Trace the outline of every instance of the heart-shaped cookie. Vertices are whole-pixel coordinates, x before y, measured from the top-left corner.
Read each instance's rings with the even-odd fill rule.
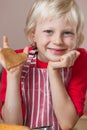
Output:
[[[26,62],[27,58],[27,55],[24,53],[19,53],[19,54],[15,52],[15,51],[10,48],[3,48],[1,51],[2,54],[6,65],[6,69],[8,70],[21,64],[25,62]]]

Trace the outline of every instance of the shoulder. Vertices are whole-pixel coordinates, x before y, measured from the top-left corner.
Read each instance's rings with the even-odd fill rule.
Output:
[[[72,78],[75,82],[76,84],[80,84],[76,86],[80,86],[78,87],[85,89],[86,91],[87,87],[87,51],[85,49],[81,48],[78,48],[80,49],[76,49],[80,52],[80,55],[72,67]]]
[[[78,74],[78,75],[82,73],[82,76],[84,73],[86,77],[87,75],[87,51],[83,48],[79,48],[76,50],[80,52],[80,55],[79,56],[72,67],[72,72],[74,73],[72,73],[74,76]]]
[[[80,82],[80,83],[85,84],[85,88],[87,88],[87,51],[86,50],[82,48],[80,48],[76,49],[80,52],[80,55],[79,56],[72,67],[72,78],[75,78],[77,82],[78,79]]]

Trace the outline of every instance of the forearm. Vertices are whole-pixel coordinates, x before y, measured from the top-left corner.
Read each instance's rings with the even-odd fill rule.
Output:
[[[61,128],[63,129],[67,128],[66,129],[73,127],[76,122],[78,118],[75,107],[74,106],[71,100],[68,95],[63,82],[60,74],[59,69],[53,69],[49,67],[48,70],[49,77],[51,88],[52,97],[53,105],[54,110],[59,123],[60,123]]]
[[[14,78],[14,76],[12,77],[13,76],[8,74],[7,79],[7,88],[6,93],[5,102],[2,109],[2,116],[3,122],[7,123],[16,124],[22,124],[23,121],[22,116],[21,100],[20,93],[20,78]]]

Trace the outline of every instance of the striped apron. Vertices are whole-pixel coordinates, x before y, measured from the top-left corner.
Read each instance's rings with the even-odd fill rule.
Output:
[[[24,104],[25,109],[24,124],[25,125],[29,126],[30,128],[34,128],[46,126],[52,126],[53,128],[53,130],[60,130],[60,128],[57,120],[53,109],[51,93],[50,89],[50,85],[48,75],[47,68],[37,68],[36,63],[36,55],[34,50],[31,50],[29,53],[27,61],[22,71],[21,80],[21,84],[22,96]],[[61,71],[62,78],[65,85],[66,86],[67,86],[69,79],[70,75],[70,71],[69,68],[67,69],[63,69],[59,70]]]

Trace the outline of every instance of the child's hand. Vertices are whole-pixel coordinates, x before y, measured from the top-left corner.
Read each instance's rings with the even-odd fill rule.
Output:
[[[0,48],[0,63],[7,71],[11,71],[11,72],[19,69],[20,70],[19,68],[23,68],[22,67],[27,58],[28,51],[28,47],[25,48],[23,52],[23,53],[18,54],[13,50],[9,47],[8,40],[8,39],[5,35],[3,38],[3,48]]]
[[[58,61],[54,61],[56,62],[49,61],[48,66],[52,67],[54,69],[66,67],[69,67],[73,66],[74,63],[80,54],[78,51],[74,50],[73,50],[69,52],[68,53],[63,55],[59,57],[58,56]]]

